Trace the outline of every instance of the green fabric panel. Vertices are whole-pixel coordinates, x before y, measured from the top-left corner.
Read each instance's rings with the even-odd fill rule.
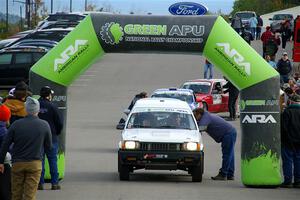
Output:
[[[65,157],[64,153],[59,153],[57,157],[58,158],[57,163],[58,167],[59,179],[63,179],[65,174]],[[44,179],[47,180],[51,180],[50,169],[49,170],[49,165],[47,157],[45,159],[45,172]]]
[[[209,59],[215,66],[219,68],[226,77],[237,87],[241,90],[251,86],[262,81],[266,80],[270,78],[278,75],[278,72],[271,67],[246,41],[239,36],[222,17],[218,17],[211,31],[204,49],[203,55]]]
[[[91,18],[92,17],[88,16],[56,46],[34,65],[31,69],[32,71],[49,80],[62,85],[68,86],[95,61],[98,57],[103,55],[104,52],[97,38],[92,22]]]

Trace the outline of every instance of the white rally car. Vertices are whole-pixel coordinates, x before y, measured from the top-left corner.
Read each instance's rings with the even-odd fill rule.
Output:
[[[191,109],[187,103],[180,100],[168,98],[145,98],[137,101],[129,115],[124,126],[117,128],[122,129],[122,138],[119,143],[118,160],[118,168],[120,180],[129,180],[129,174],[135,170],[141,169],[152,170],[183,170],[192,175],[192,181],[197,182],[201,182],[202,178],[204,163],[204,157],[202,137]]]

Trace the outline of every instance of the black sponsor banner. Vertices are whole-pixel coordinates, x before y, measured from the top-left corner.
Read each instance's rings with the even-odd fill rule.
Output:
[[[192,52],[196,53],[203,52],[203,49],[210,32],[218,16],[152,16],[127,15],[103,14],[99,15],[95,14],[91,14],[94,28],[101,45],[105,52],[130,52],[155,51],[160,52],[164,51],[171,52]]]
[[[261,155],[266,154],[271,150],[272,154],[280,157],[280,119],[279,96],[279,76],[277,76],[245,89],[241,91],[240,112],[240,117],[242,132],[242,150],[241,155],[243,160],[249,160],[257,157]]]

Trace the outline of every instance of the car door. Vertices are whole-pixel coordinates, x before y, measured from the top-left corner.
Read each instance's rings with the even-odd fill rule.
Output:
[[[9,66],[11,65],[12,61],[13,54],[11,53],[5,53],[5,52],[0,54],[0,85],[10,85],[9,80],[10,80],[9,71]]]
[[[213,99],[213,103],[210,107],[212,108],[208,110],[211,110],[211,112],[220,112],[222,109],[222,95],[221,91],[217,89],[219,87],[216,85],[220,85],[220,83],[216,82],[214,82],[212,89],[211,96],[212,94]]]
[[[28,82],[29,72],[30,69],[33,64],[32,52],[16,52],[13,57],[13,63],[10,67],[11,76],[13,79],[15,83],[22,81]]]

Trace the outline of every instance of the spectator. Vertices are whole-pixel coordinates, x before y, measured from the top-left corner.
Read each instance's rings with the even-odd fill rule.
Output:
[[[265,55],[270,55],[272,61],[274,61],[276,56],[276,54],[278,51],[278,47],[280,44],[280,40],[279,35],[275,34],[276,35],[272,35],[267,41],[265,47]]]
[[[10,200],[11,198],[11,174],[10,176],[11,170],[11,157],[9,153],[7,153],[4,162],[4,173],[0,173],[0,199],[3,200]],[[4,105],[1,105],[0,103],[0,148],[3,141],[7,134],[7,128],[6,128],[10,118],[11,114],[9,108]]]
[[[287,52],[283,52],[282,57],[277,63],[277,71],[279,72],[282,85],[284,83],[288,83],[289,77],[289,75],[292,70],[292,65],[290,60],[289,60]]]
[[[288,19],[287,19],[281,24],[280,33],[281,31],[282,43],[282,48],[284,52],[285,50],[287,40],[288,41],[292,34],[291,35],[291,30],[290,23]]]
[[[238,33],[241,31],[242,27],[242,22],[241,18],[236,15],[231,21],[231,27]]]
[[[211,177],[214,180],[234,180],[235,163],[234,162],[234,147],[236,140],[236,131],[234,127],[229,123],[219,116],[205,111],[201,108],[196,108],[193,112],[197,121],[200,130],[205,130],[217,143],[221,143],[222,151],[222,166],[217,176]]]
[[[205,58],[204,73],[204,79],[212,79],[213,77],[213,64],[212,64],[206,59]],[[210,74],[208,78],[208,72],[209,70],[209,74]]]
[[[273,37],[273,32],[272,34],[270,26],[267,26],[266,29],[266,31],[262,33],[261,38],[261,40],[263,44],[263,57],[265,57],[266,47],[267,42],[272,35]]]
[[[230,120],[235,120],[236,118],[236,102],[238,98],[239,92],[239,90],[229,81],[222,87],[228,89],[223,92],[225,93],[229,92],[228,109],[230,114],[229,119]]]
[[[52,135],[52,148],[49,150],[45,150],[43,153],[42,171],[40,181],[38,188],[39,190],[43,190],[44,189],[43,184],[45,183],[44,178],[45,171],[44,167],[45,163],[45,155],[46,153],[49,165],[49,166],[51,178],[52,190],[59,190],[62,188],[59,184],[59,176],[57,164],[57,156],[59,147],[59,143],[58,136],[61,132],[63,127],[63,121],[60,115],[57,107],[51,102],[52,98],[53,92],[50,87],[46,86],[41,88],[40,93],[40,97],[39,101],[40,105],[40,111],[38,115],[40,119],[42,119],[48,122],[49,123]]]
[[[282,115],[281,123],[281,138],[282,146],[281,144],[282,152],[282,163],[283,169],[284,181],[281,185],[281,187],[287,187],[287,188],[291,187],[300,188],[300,122],[299,124],[300,118],[300,95],[293,95],[290,99],[290,104],[284,111]],[[294,182],[292,185],[293,178],[294,176]]]
[[[10,124],[14,123],[13,122],[26,116],[25,103],[24,105],[27,96],[31,95],[27,84],[25,82],[21,81],[22,82],[17,83],[14,91],[13,92],[13,96],[10,96],[10,95],[5,99],[3,104],[7,106],[10,110],[11,111],[11,115]]]
[[[4,164],[3,166],[5,156],[11,144],[13,143],[12,152],[12,171],[11,175],[12,187],[12,200],[19,200],[23,199],[30,200],[34,200],[35,198],[42,169],[42,156],[41,154],[43,146],[47,149],[50,149],[52,144],[51,137],[51,131],[48,123],[45,121],[38,118],[38,113],[40,109],[39,101],[30,97],[27,97],[25,107],[28,114],[22,119],[16,121],[10,126],[6,137],[1,147],[0,154],[0,174],[5,171]]]
[[[249,20],[251,35],[252,33],[252,38],[256,38],[256,36],[255,35],[258,22],[257,18],[254,16],[252,16]]]
[[[263,21],[261,17],[260,16],[259,14],[257,17],[258,24],[257,22],[256,35],[256,40],[259,40],[261,36],[261,29],[263,26]]]
[[[265,59],[268,63],[269,65],[275,69],[277,69],[276,62],[272,61],[270,56],[268,54],[267,56],[266,54]]]
[[[135,96],[133,100],[132,100],[130,105],[129,105],[128,109],[131,110],[136,102],[137,101],[140,99],[145,98],[147,97],[147,93],[146,92],[142,92],[136,95]]]

